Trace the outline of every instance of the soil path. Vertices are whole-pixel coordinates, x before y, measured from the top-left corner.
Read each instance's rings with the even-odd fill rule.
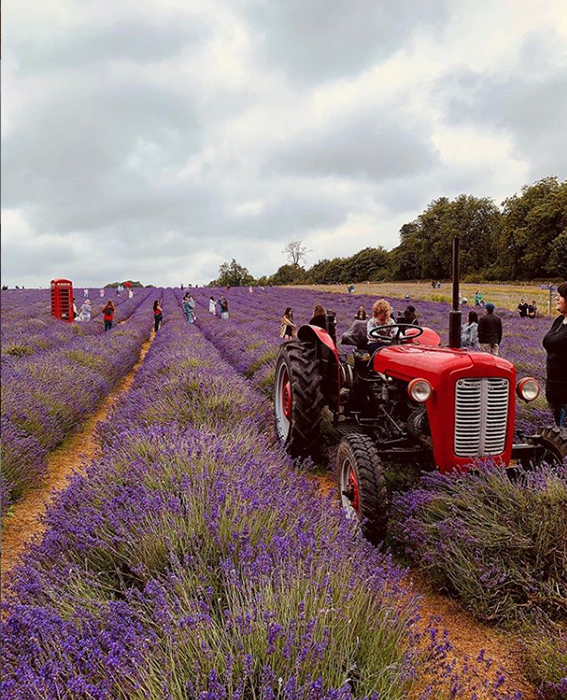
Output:
[[[138,370],[142,364],[153,340],[154,336],[153,330],[150,339],[143,344],[137,362],[125,377],[119,382],[105,399],[94,414],[84,422],[82,429],[65,439],[61,445],[47,456],[48,476],[40,487],[31,491],[15,505],[11,516],[4,518],[2,525],[2,545],[1,572],[2,592],[9,579],[9,573],[25,550],[28,542],[43,532],[43,525],[38,521],[57,491],[65,489],[69,478],[73,473],[81,473],[89,462],[100,455],[100,447],[96,439],[95,429],[98,422],[105,420],[114,405],[121,395],[129,389]]]
[[[464,610],[457,601],[435,591],[425,576],[411,569],[408,573],[408,586],[420,596],[423,622],[424,626],[432,619],[439,619],[437,626],[440,631],[447,630],[454,651],[449,655],[457,661],[457,668],[461,667],[467,657],[473,661],[478,657],[480,651],[484,649],[486,658],[494,661],[490,670],[487,674],[487,678],[493,678],[495,670],[501,668],[507,678],[507,682],[500,692],[508,691],[512,696],[516,691],[521,691],[524,700],[536,700],[536,689],[526,678],[522,668],[522,652],[519,638],[511,633],[500,632],[494,628],[481,624],[469,613]],[[338,495],[336,478],[328,473],[314,475],[320,493],[326,497],[333,491]]]

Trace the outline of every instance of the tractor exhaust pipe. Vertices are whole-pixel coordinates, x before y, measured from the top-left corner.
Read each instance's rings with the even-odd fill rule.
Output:
[[[459,293],[459,250],[460,238],[456,235],[453,239],[452,256],[452,309],[450,313],[449,336],[449,347],[457,349],[461,348],[461,317]]]

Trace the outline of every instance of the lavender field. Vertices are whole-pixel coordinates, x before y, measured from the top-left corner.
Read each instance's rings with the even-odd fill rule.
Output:
[[[121,323],[106,335],[95,316],[90,325],[60,324],[48,316],[46,291],[2,292],[2,508],[43,478],[46,453],[75,429],[133,364],[150,333],[152,301],[161,297],[165,318],[131,387],[97,431],[104,453],[48,508],[44,539],[34,544],[4,593],[2,690],[8,698],[191,698],[208,699],[499,698],[519,697],[499,670],[492,668],[483,651],[459,666],[451,659],[451,643],[436,625],[425,621],[405,570],[391,553],[373,549],[340,510],[333,495],[323,499],[314,482],[283,453],[273,438],[271,395],[283,308],[292,305],[297,323],[308,322],[316,302],[337,311],[339,338],[361,303],[369,309],[374,298],[302,290],[269,288],[256,291],[195,289],[197,323],[188,325],[180,308],[181,290],[144,290],[118,307]],[[446,493],[451,482],[424,484],[398,503],[399,521],[416,525],[395,532],[410,559],[420,536],[472,554],[458,570],[468,572],[474,602],[474,568],[495,593],[488,605],[517,607],[525,588],[543,617],[526,620],[526,665],[543,698],[561,698],[567,686],[567,643],[562,646],[566,556],[561,560],[566,476],[543,473],[508,490],[505,505],[510,512],[522,501],[527,514],[544,503],[550,523],[523,561],[524,574],[509,582],[508,562],[498,563],[488,547],[482,549],[482,529],[474,543],[457,539],[463,523],[444,518],[444,531],[425,521],[436,490]],[[544,353],[541,343],[550,319],[522,320],[502,310],[505,333],[501,354],[516,364],[519,376],[544,377]],[[421,302],[415,304],[420,321],[447,339],[447,303]],[[551,418],[542,399],[529,408],[518,408],[518,429],[531,430]],[[231,315],[227,321],[208,313],[209,296],[228,295]],[[487,502],[487,485],[466,485],[469,509]],[[547,590],[535,590],[538,574],[531,567],[548,567]],[[530,548],[526,531],[519,519],[513,536]],[[433,573],[441,578],[446,570],[439,555]],[[390,299],[396,311],[406,307],[402,300]],[[427,568],[431,562],[414,558],[414,565]],[[489,486],[498,492],[497,474]]]

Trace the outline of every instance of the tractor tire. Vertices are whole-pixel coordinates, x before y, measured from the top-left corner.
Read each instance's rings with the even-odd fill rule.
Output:
[[[293,458],[306,456],[313,452],[317,445],[321,429],[322,413],[325,403],[321,389],[322,379],[316,346],[312,343],[297,341],[288,341],[282,345],[276,362],[274,402],[274,413],[276,433],[279,440]]]
[[[389,501],[383,469],[378,452],[371,438],[362,434],[352,434],[344,437],[340,442],[337,455],[337,474],[340,490],[341,504],[349,517],[356,518],[361,524],[361,530],[366,539],[375,545],[381,544],[385,539],[387,532]]]
[[[561,466],[567,458],[567,427],[560,428],[554,425],[543,428],[538,438],[533,441],[544,449],[543,455],[538,461],[538,463],[545,463],[558,466]]]

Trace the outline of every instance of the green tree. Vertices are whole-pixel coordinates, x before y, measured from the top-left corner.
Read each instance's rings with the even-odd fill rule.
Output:
[[[234,287],[243,286],[247,286],[253,283],[254,279],[247,269],[247,268],[241,265],[233,258],[230,263],[225,262],[219,266],[219,277],[211,284],[214,286],[230,286]]]
[[[561,240],[554,250],[553,245],[567,229],[567,181],[560,183],[555,176],[544,178],[522,189],[522,193],[506,199],[503,203],[503,216],[501,238],[499,245],[500,265],[509,279],[533,279],[554,273],[561,261],[556,259],[554,251],[561,252]]]
[[[269,278],[273,285],[281,286],[295,284],[302,284],[305,280],[305,270],[298,265],[288,264],[281,267]]]

